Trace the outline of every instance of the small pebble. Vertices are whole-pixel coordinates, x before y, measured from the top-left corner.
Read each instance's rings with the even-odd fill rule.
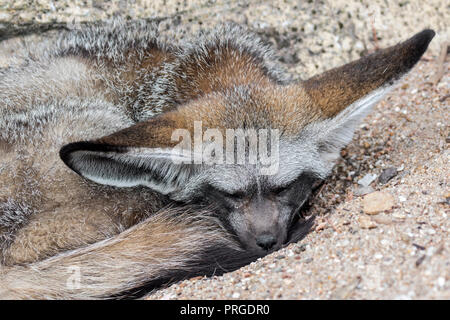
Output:
[[[385,184],[399,173],[395,167],[390,167],[383,170],[378,179],[378,182],[383,185]]]
[[[393,196],[386,192],[377,191],[366,195],[363,199],[363,211],[367,214],[371,215],[373,214],[377,214],[381,212],[391,210],[394,205],[394,201]]]
[[[305,251],[306,249],[306,244],[302,244],[296,248],[295,249],[295,253],[297,253],[297,254]]]
[[[313,260],[313,258],[306,258],[304,261],[304,263],[311,263]]]
[[[427,255],[423,255],[417,259],[415,263],[416,267],[419,267],[423,262],[426,256]]]
[[[367,187],[361,186],[354,191],[354,195],[358,196],[362,196],[373,192],[376,191],[370,186],[365,186]]]
[[[409,243],[411,241],[411,237],[408,235],[404,233],[403,232],[400,236],[401,240],[407,243]]]
[[[406,218],[406,215],[402,213],[397,213],[399,212],[395,213],[392,215],[393,218],[400,219],[402,220]]]
[[[392,219],[390,217],[378,215],[376,215],[372,217],[373,221],[377,222],[375,223],[383,224],[387,225],[392,224]]]
[[[375,174],[367,173],[362,179],[358,180],[358,184],[362,186],[363,187],[368,187],[377,177],[377,175]]]
[[[361,228],[366,229],[373,229],[377,227],[376,223],[369,217],[365,216],[360,216],[358,219],[359,224]]]
[[[426,248],[422,246],[415,243],[411,244],[418,249],[421,250],[425,250]]]

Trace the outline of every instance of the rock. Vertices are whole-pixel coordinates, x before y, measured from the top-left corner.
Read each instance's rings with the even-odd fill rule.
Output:
[[[313,260],[313,258],[309,257],[310,258],[306,258],[303,262],[306,264],[311,263]]]
[[[358,196],[362,196],[373,192],[375,191],[371,186],[367,186],[365,187],[361,186],[354,191],[354,195]]]
[[[427,248],[425,247],[415,243],[412,243],[413,246],[420,250],[424,250]]]
[[[172,300],[176,298],[176,295],[172,293],[167,293],[161,297],[160,300]]]
[[[331,298],[331,299],[336,300],[348,299],[351,295],[354,289],[354,286],[353,286],[347,285],[349,286],[345,286],[338,288],[332,293]]]
[[[393,218],[402,220],[406,218],[406,215],[402,213],[397,213],[399,212],[395,213],[392,215]]]
[[[385,184],[399,173],[395,167],[390,167],[383,170],[378,179],[378,182],[383,185],[384,184]]]
[[[418,267],[422,264],[426,257],[426,255],[423,255],[421,256],[417,259],[415,263],[416,267]]]
[[[378,191],[366,195],[363,199],[363,210],[365,213],[370,215],[389,210],[394,206],[394,198],[387,192]]]
[[[450,192],[447,192],[444,196],[445,202],[446,204],[450,204]]]
[[[236,292],[232,294],[232,298],[235,299],[239,299],[240,297],[240,293]]]
[[[383,224],[387,225],[392,224],[392,219],[389,217],[381,215],[379,216],[377,215],[372,218],[375,222],[379,224]]]
[[[294,250],[295,253],[298,254],[302,252],[306,251],[306,244],[302,244],[300,245],[296,248]]]
[[[370,185],[377,177],[377,175],[375,174],[367,173],[363,178],[358,181],[358,184],[364,187],[366,187]]]
[[[365,216],[360,216],[358,220],[360,227],[364,229],[372,229],[377,227],[376,223],[369,217]]]
[[[401,240],[405,242],[405,243],[409,243],[411,241],[411,237],[407,234],[405,233],[401,233],[400,236]]]

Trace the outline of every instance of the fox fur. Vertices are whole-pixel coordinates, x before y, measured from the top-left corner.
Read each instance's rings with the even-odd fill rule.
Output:
[[[434,34],[431,30],[423,31],[407,41],[305,81],[293,81],[277,63],[273,51],[249,30],[233,24],[221,25],[214,30],[174,44],[158,34],[156,26],[145,22],[113,21],[101,26],[94,26],[62,34],[56,41],[41,44],[38,57],[30,53],[25,62],[0,71],[0,298],[20,299],[75,299],[138,296],[161,285],[191,276],[219,274],[242,266],[262,255],[250,235],[258,230],[266,235],[270,224],[279,225],[273,249],[302,237],[311,225],[310,221],[296,221],[293,216],[307,199],[314,181],[325,179],[330,172],[341,148],[350,141],[357,123],[400,77],[412,68],[426,49]],[[177,144],[170,139],[173,130],[180,128],[192,131],[194,122],[200,120],[205,128],[275,128],[281,131],[280,152],[282,158],[279,172],[271,177],[259,177],[248,167],[231,166],[223,168],[199,166],[175,166],[161,160],[165,151]],[[221,212],[220,201],[199,206],[194,200],[198,193],[210,197],[216,189],[229,195],[245,192],[258,199],[281,188],[276,194],[302,194],[291,209],[280,209],[271,195],[265,200],[232,200],[242,211]],[[71,271],[80,269],[80,286],[68,286]],[[248,226],[243,221],[262,221]],[[278,217],[268,207],[280,212]]]

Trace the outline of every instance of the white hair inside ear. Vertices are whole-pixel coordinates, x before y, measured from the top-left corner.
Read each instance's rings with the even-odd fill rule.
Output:
[[[360,99],[350,105],[334,117],[320,122],[311,124],[305,128],[305,132],[313,139],[318,147],[321,156],[324,160],[333,161],[339,157],[339,151],[350,142],[357,127],[363,118],[372,110],[373,106],[379,102],[392,88],[395,84],[391,84],[377,89]]]

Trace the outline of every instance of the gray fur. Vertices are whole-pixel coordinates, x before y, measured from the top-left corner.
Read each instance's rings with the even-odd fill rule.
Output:
[[[32,215],[36,213],[35,209],[31,206],[25,202],[21,202],[11,198],[9,198],[4,202],[0,202],[0,244],[3,249],[9,245],[14,239],[14,234],[19,228],[23,226]]]

